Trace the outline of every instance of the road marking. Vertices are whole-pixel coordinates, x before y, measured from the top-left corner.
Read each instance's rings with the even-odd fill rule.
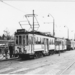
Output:
[[[13,73],[11,74],[15,73],[28,70],[28,68],[23,68],[10,72],[9,73],[9,74]]]
[[[45,68],[39,68],[37,69],[36,69],[26,73],[27,74],[35,74],[43,70]]]
[[[12,69],[14,69],[9,67],[7,68],[2,69],[1,68],[0,73],[11,70]]]
[[[71,71],[69,75],[75,75],[75,70],[74,70],[72,71]]]

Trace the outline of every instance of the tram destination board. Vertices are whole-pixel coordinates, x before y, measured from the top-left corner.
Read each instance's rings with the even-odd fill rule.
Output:
[[[26,32],[26,30],[24,29],[18,29],[17,32]]]

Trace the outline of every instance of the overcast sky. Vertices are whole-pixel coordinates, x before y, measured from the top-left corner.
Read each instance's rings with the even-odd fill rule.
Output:
[[[46,32],[50,32],[52,35],[53,31],[53,18],[55,21],[55,30],[56,36],[61,37],[65,37],[66,39],[67,35],[67,31],[69,28],[69,34],[70,38],[74,38],[75,28],[75,2],[70,2],[72,1],[68,2],[61,2],[57,1],[59,2],[43,1],[14,1],[6,0],[8,1],[0,2],[0,34],[1,36],[4,32],[2,31],[7,30],[9,31],[11,35],[15,33],[14,32],[17,30],[15,29],[19,29],[21,28],[19,24],[20,21],[26,21],[26,19],[24,15],[28,14],[32,14],[34,9],[34,13],[37,14],[37,19],[39,23],[40,27],[38,29],[39,31]],[[26,25],[24,26],[23,24],[23,27],[27,30],[29,30],[30,26],[29,28],[29,25]],[[49,17],[46,15],[50,14],[50,16]],[[28,24],[27,21],[26,24]],[[32,20],[31,21],[32,23]]]

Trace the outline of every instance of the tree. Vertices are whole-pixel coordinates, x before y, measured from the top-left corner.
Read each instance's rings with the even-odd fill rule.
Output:
[[[3,40],[4,40],[6,36],[5,35],[4,33],[1,38]]]

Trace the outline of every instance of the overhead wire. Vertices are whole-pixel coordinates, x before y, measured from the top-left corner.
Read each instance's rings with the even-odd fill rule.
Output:
[[[0,0],[0,2],[1,2],[17,10],[21,12],[25,13],[25,12],[9,4],[2,0]]]
[[[0,0],[0,2],[1,2],[17,10],[23,13],[25,13],[25,12],[9,4],[4,1],[8,1],[6,0]],[[27,16],[24,17],[26,17],[28,22],[30,26],[30,28],[32,28],[30,22],[28,20]],[[35,18],[38,24],[38,26],[40,26],[36,17]],[[20,23],[19,21],[19,23],[20,25],[22,29],[23,29]],[[28,13],[28,15],[29,15],[29,14]]]
[[[23,13],[25,13],[25,12],[11,5],[7,3],[2,0],[0,0],[0,2],[1,2],[17,10]],[[22,29],[23,29],[20,23],[19,23]]]

